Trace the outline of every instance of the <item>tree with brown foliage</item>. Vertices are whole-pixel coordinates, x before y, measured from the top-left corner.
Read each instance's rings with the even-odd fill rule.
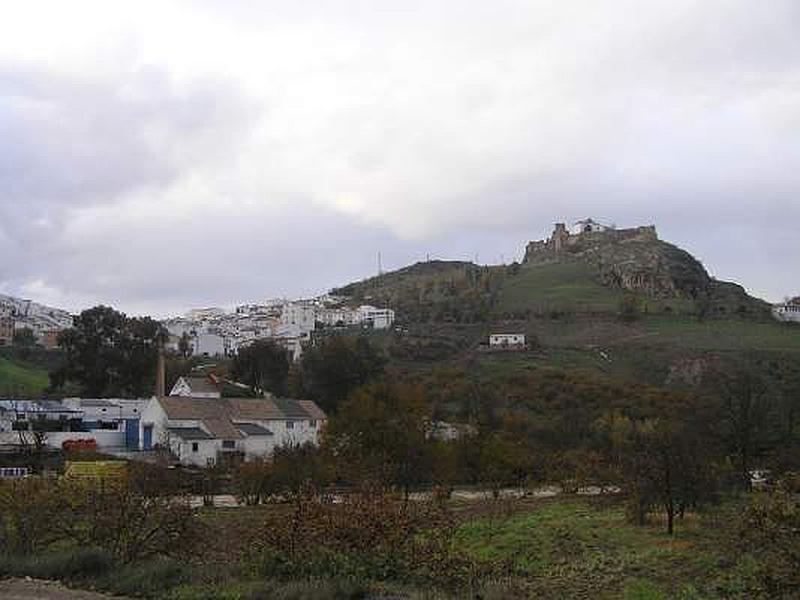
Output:
[[[331,420],[326,433],[326,448],[335,459],[340,475],[350,482],[369,481],[400,486],[407,494],[412,486],[426,481],[430,478],[431,466],[431,444],[427,437],[428,425],[430,420],[429,411],[420,388],[411,386],[381,382],[368,385],[358,389],[343,403]]]
[[[705,498],[710,497],[714,490],[715,482],[709,456],[703,447],[703,442],[687,424],[677,419],[659,418],[633,419],[618,414],[605,417],[598,426],[609,439],[610,458],[617,469],[619,480],[628,498],[628,513],[630,518],[639,524],[643,524],[647,514],[652,508],[659,508],[665,516],[667,533],[673,534],[675,517],[684,514],[687,508],[695,507]]]

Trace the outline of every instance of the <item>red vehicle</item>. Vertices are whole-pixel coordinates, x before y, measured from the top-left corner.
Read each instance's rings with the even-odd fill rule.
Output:
[[[73,440],[65,440],[62,444],[62,449],[66,451],[97,451],[97,444],[95,439],[75,439]]]

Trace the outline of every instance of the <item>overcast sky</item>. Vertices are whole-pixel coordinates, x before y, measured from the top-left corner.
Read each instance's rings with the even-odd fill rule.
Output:
[[[698,0],[349,1],[43,2],[30,0],[4,4],[0,28],[0,291],[75,310],[104,302],[131,313],[171,314],[194,307],[314,294],[376,273],[378,251],[387,270],[431,256],[493,263],[521,258],[526,241],[547,236],[553,223],[590,216],[622,226],[655,223],[661,237],[693,252],[715,276],[741,283],[752,293],[773,301],[800,292],[800,8],[799,0]]]

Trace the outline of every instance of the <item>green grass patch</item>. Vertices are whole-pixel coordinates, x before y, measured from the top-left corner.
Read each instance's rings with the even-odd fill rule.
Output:
[[[49,386],[48,372],[42,369],[22,364],[0,356],[0,396],[36,396]]]
[[[576,499],[545,502],[532,512],[505,518],[484,518],[460,525],[456,542],[469,555],[478,560],[507,562],[515,574],[530,581],[534,591],[544,597],[582,597],[590,595],[601,598],[662,598],[673,597],[697,583],[697,579],[715,569],[715,556],[710,545],[703,543],[703,533],[695,517],[679,523],[676,535],[669,537],[658,524],[646,527],[637,527],[626,523],[622,505],[597,507],[588,501]]]
[[[707,320],[663,318],[652,317],[643,321],[643,325],[651,335],[646,339],[648,344],[667,345],[677,348],[687,348],[697,350],[760,350],[800,352],[800,328],[776,322],[764,322],[735,319],[726,320],[714,319]]]
[[[546,313],[552,311],[583,312],[612,312],[617,311],[621,300],[624,296],[624,292],[601,285],[588,265],[576,262],[561,262],[546,264],[524,264],[517,274],[507,279],[498,294],[495,310],[498,313],[511,313],[529,310],[535,313]]]

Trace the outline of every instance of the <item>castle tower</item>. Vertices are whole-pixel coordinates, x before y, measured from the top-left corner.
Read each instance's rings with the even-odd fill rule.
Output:
[[[551,237],[555,252],[559,252],[562,250],[565,240],[569,236],[569,232],[567,231],[565,223],[555,223],[555,229]]]

